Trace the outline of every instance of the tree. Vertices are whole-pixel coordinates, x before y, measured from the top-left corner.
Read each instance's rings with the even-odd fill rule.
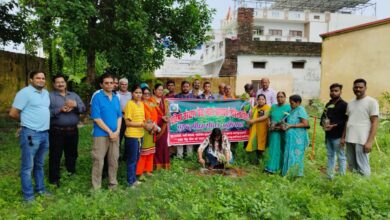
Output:
[[[172,55],[177,57],[185,53],[193,53],[196,47],[207,40],[206,32],[210,29],[213,10],[208,9],[204,0],[85,0],[72,1],[51,0],[23,0],[23,4],[36,18],[34,28],[38,36],[48,45],[53,39],[58,38],[61,46],[70,52],[76,48],[85,51],[86,56],[87,74],[88,82],[93,82],[96,76],[96,53],[100,53],[105,55],[111,67],[118,69],[121,74],[135,80],[139,79],[142,72],[152,71],[162,65],[165,55]]]
[[[0,43],[5,45],[10,42],[18,43],[22,43],[26,36],[26,28],[25,15],[22,11],[18,10],[18,4],[14,1],[10,1],[8,2],[4,2],[0,3]]]

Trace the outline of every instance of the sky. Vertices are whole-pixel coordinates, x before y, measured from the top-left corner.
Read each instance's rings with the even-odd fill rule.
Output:
[[[220,20],[224,18],[226,15],[230,6],[233,11],[234,5],[234,1],[232,0],[206,0],[207,4],[212,8],[216,9],[216,11],[212,25],[213,28],[216,29],[220,28]],[[372,2],[376,2],[376,16],[378,19],[389,18],[390,16],[390,0],[372,0]],[[366,12],[369,13],[372,17],[372,12]]]

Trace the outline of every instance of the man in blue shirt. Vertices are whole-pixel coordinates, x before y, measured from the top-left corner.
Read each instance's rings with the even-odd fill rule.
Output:
[[[214,100],[215,98],[214,96],[211,92],[211,83],[207,81],[205,83],[204,81],[203,88],[204,89],[203,93],[198,96],[198,100],[199,99]]]
[[[190,83],[187,81],[182,81],[181,86],[181,93],[175,95],[175,98],[182,99],[195,99],[198,97],[194,95],[194,94],[190,92]],[[177,157],[179,158],[183,158],[184,154],[184,146],[186,149],[187,156],[191,156],[193,151],[193,145],[179,145],[177,146],[176,147],[177,153]]]
[[[44,184],[44,159],[49,146],[49,138],[48,133],[50,121],[50,114],[49,107],[50,103],[49,94],[45,88],[45,74],[41,71],[32,71],[29,75],[30,81],[30,85],[19,91],[16,95],[9,114],[14,119],[20,121],[22,127],[20,133],[19,137],[21,148],[21,173],[20,171],[23,196],[25,201],[29,202],[35,200],[34,191],[32,183],[31,172],[34,171],[35,185],[35,189],[38,194],[43,195],[47,193]]]
[[[86,108],[80,97],[76,93],[68,91],[65,76],[61,75],[55,75],[52,80],[54,91],[49,93],[50,99],[50,111],[51,115],[49,137],[49,183],[59,186],[60,182],[60,164],[63,151],[65,154],[65,165],[67,170],[70,174],[74,174],[76,171],[76,162],[78,155],[78,140],[79,138],[77,126],[79,122],[79,115],[85,112]]]
[[[102,173],[104,162],[104,158],[107,153],[108,163],[109,188],[112,189],[116,187],[118,183],[117,180],[117,175],[119,151],[119,137],[122,119],[122,113],[119,98],[113,94],[114,82],[114,78],[111,74],[106,73],[101,76],[100,80],[101,92],[96,93],[92,100],[91,109],[91,117],[94,121],[93,136],[93,144],[92,155],[93,159],[92,176],[92,184],[94,189],[99,189],[101,186]]]

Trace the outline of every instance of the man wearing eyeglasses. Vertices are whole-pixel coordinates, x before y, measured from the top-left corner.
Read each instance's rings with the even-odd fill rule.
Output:
[[[21,148],[21,171],[20,171],[23,196],[26,202],[30,202],[35,199],[34,190],[32,182],[31,172],[34,171],[35,186],[35,190],[38,194],[43,195],[47,194],[44,184],[44,164],[45,156],[49,146],[49,135],[48,133],[50,121],[50,114],[49,107],[50,103],[49,94],[45,88],[45,74],[41,71],[32,71],[29,75],[30,81],[30,85],[19,91],[16,95],[9,114],[11,118],[15,119],[21,122],[21,128],[19,137]]]
[[[119,99],[116,95],[113,94],[114,84],[114,79],[112,75],[105,73],[100,77],[100,84],[102,91],[95,94],[94,98],[92,99],[91,110],[91,117],[94,121],[93,136],[93,144],[92,155],[93,159],[92,176],[92,184],[94,189],[98,189],[101,188],[102,173],[103,169],[105,155],[107,154],[108,167],[109,187],[110,189],[114,189],[118,184],[117,179],[117,175],[119,151],[119,136],[122,120],[122,112]]]

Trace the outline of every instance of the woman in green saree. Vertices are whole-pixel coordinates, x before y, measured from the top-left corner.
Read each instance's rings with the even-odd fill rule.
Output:
[[[286,103],[286,96],[285,92],[277,92],[277,104],[272,105],[269,116],[270,124],[270,131],[268,135],[269,139],[265,172],[272,173],[276,173],[280,170],[282,166],[284,145],[285,143],[285,134],[281,127],[283,124],[291,109],[290,105]]]

